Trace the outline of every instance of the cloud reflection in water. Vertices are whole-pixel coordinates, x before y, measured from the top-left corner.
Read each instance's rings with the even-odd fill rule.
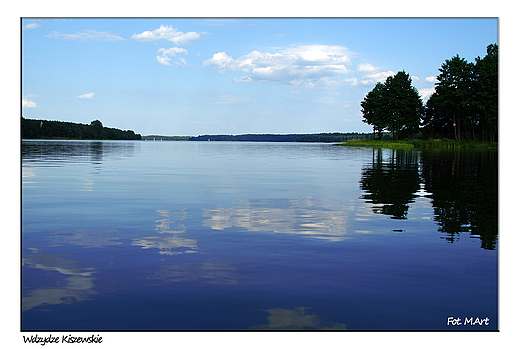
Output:
[[[164,255],[175,255],[185,253],[197,253],[197,241],[193,239],[189,239],[172,236],[150,236],[148,237],[144,237],[139,239],[135,239],[132,243],[133,246],[140,246],[144,249],[156,248],[159,249],[159,254]]]
[[[51,246],[63,246],[63,244],[68,244],[85,247],[86,248],[103,248],[107,246],[121,245],[122,243],[118,237],[112,236],[111,238],[110,234],[116,233],[119,231],[115,229],[103,229],[99,230],[87,229],[70,229],[64,230],[56,231],[50,235],[52,243]]]
[[[93,268],[85,268],[79,267],[78,262],[58,255],[36,253],[38,254],[27,255],[22,257],[22,266],[26,267],[39,269],[45,271],[55,271],[60,273],[60,277],[56,284],[57,286],[66,281],[63,287],[43,287],[30,290],[24,289],[22,292],[22,312],[42,305],[70,304],[73,302],[78,302],[88,300],[90,296],[96,293],[93,289],[94,285],[92,274],[95,272]]]
[[[131,245],[136,246],[140,246],[144,249],[154,248],[159,249],[159,254],[164,255],[176,255],[186,253],[197,253],[197,240],[180,237],[178,235],[185,233],[186,229],[184,225],[179,222],[185,219],[186,213],[183,209],[173,213],[174,219],[171,219],[171,215],[170,210],[164,210],[160,209],[156,212],[163,218],[156,220],[156,231],[161,235],[150,236],[134,239]],[[170,229],[173,224],[177,224],[176,229]]]
[[[203,210],[204,225],[215,230],[222,230],[226,228],[235,227],[245,228],[249,231],[273,231],[279,233],[295,234],[332,241],[341,241],[349,238],[349,207],[344,207],[339,210],[326,201],[313,198],[305,198],[301,199],[263,200],[250,200],[239,203],[244,208],[234,208],[220,207]]]
[[[311,314],[307,311],[311,308],[305,307],[296,307],[292,309],[277,308],[263,309],[259,310],[269,313],[268,319],[269,323],[265,325],[256,325],[250,329],[280,330],[342,330],[346,329],[346,325],[341,323],[327,324],[323,322],[317,314]]]

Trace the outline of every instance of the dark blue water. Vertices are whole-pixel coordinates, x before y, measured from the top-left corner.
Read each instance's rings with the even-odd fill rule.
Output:
[[[196,142],[22,141],[22,330],[258,330],[262,329],[359,330],[498,330],[498,155],[496,151],[405,151],[339,147],[328,144]],[[461,318],[460,326],[452,320]]]

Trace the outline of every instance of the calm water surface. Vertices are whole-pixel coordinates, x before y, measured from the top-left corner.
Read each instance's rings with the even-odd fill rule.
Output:
[[[496,151],[397,150],[338,147],[329,144],[209,142],[22,141],[22,330],[250,330],[269,329],[418,330],[496,330],[498,326],[498,155]],[[448,325],[448,318],[461,318],[461,326]],[[464,321],[477,318],[489,321],[472,325]]]

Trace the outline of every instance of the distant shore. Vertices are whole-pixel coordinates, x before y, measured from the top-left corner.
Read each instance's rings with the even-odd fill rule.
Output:
[[[498,148],[498,142],[484,142],[462,141],[458,141],[445,139],[417,140],[375,140],[369,139],[359,140],[359,139],[340,143],[336,145],[343,146],[362,146],[371,147],[394,148],[482,148],[480,149],[489,148]]]
[[[310,142],[333,143],[345,142],[354,139],[367,139],[371,137],[372,133],[328,133],[306,134],[251,134],[229,135],[213,135],[185,136],[172,136],[150,135],[142,136],[142,140],[153,141],[217,141],[240,142]]]

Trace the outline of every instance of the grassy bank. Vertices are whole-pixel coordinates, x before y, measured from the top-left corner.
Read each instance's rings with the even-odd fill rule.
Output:
[[[341,146],[362,146],[373,147],[396,148],[498,148],[498,143],[464,141],[458,141],[443,139],[444,140],[436,139],[430,140],[357,140],[353,140],[337,144]]]

